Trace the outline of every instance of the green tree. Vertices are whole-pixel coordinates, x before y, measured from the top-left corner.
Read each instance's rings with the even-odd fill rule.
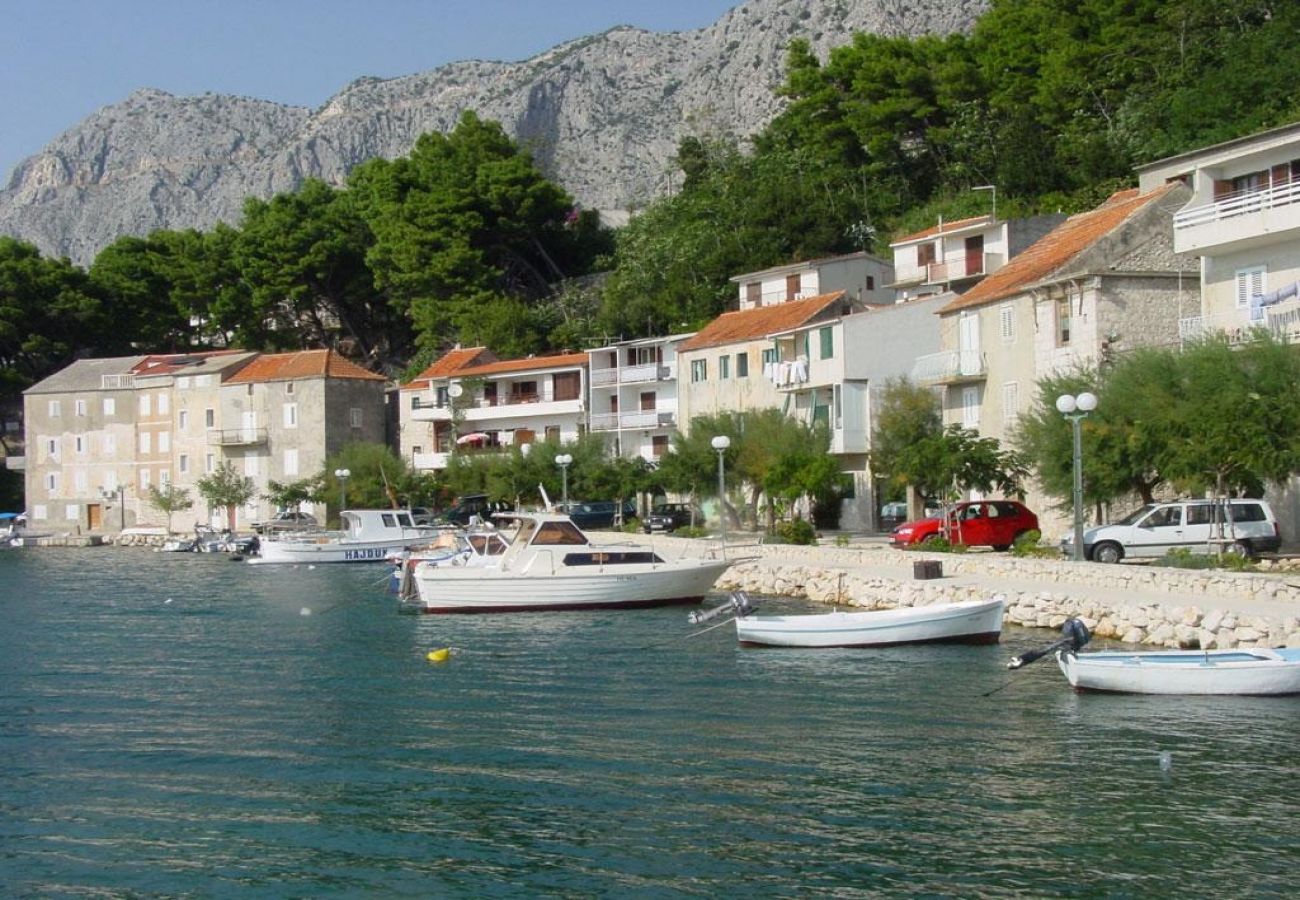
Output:
[[[323,483],[323,474],[284,483],[268,479],[268,489],[262,496],[278,509],[299,510],[302,504],[321,502],[324,498]]]
[[[905,467],[904,458],[909,449],[924,441],[940,435],[943,430],[942,414],[938,398],[933,390],[916,384],[904,377],[886,380],[871,439],[870,464],[874,477],[885,484],[887,492],[895,496],[910,484],[916,486]]]
[[[408,465],[384,444],[357,442],[345,445],[339,452],[329,457],[322,473],[318,476],[321,492],[318,497],[323,498],[328,508],[333,504],[335,519],[341,510],[337,504],[346,501],[346,508],[361,508],[378,509],[399,507],[403,496],[410,496],[413,479]],[[344,493],[345,485],[334,473],[339,470],[348,470],[345,498]]]
[[[234,530],[236,522],[236,511],[238,507],[249,502],[257,493],[256,487],[252,479],[239,474],[230,460],[225,460],[218,465],[214,471],[197,482],[197,487],[200,494],[206,501],[209,508],[225,508],[228,528]]]
[[[170,535],[172,531],[172,522],[174,513],[183,511],[193,508],[194,502],[188,490],[179,486],[171,481],[162,486],[150,485],[148,491],[148,502],[167,516],[167,530]]]

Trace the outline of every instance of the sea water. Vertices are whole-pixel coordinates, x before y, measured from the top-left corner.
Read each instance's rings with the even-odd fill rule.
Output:
[[[217,555],[163,554],[140,550],[23,548],[0,553],[0,894],[13,897],[866,896],[1292,896],[1300,851],[1300,700],[1073,695],[1051,660],[1008,674],[1007,658],[1055,637],[1048,631],[1009,630],[1000,646],[830,650],[741,649],[730,625],[707,630],[687,624],[685,609],[424,617],[400,614],[383,589],[383,565],[252,566]],[[768,611],[812,611],[795,600],[768,598]],[[429,652],[451,647],[445,662],[431,662]]]

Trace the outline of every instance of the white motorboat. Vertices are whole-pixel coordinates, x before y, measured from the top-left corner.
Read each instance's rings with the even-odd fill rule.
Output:
[[[465,613],[649,607],[700,601],[733,560],[712,558],[663,559],[652,547],[632,545],[594,545],[567,516],[556,513],[507,513],[496,518],[514,518],[520,523],[508,547],[499,554],[486,553],[463,557],[460,561],[418,561],[411,569],[403,604],[417,611],[431,613]]]
[[[1063,638],[1047,647],[1020,655],[1008,662],[1008,668],[1016,669],[1049,653],[1055,653],[1058,664],[1071,686],[1080,691],[1174,695],[1232,695],[1255,696],[1300,694],[1300,648],[1239,648],[1235,649],[1142,651],[1110,650],[1079,653],[1092,637],[1087,628],[1078,619],[1070,619],[1062,626]]]
[[[479,525],[466,530],[446,529],[427,542],[412,547],[408,550],[390,556],[389,560],[394,567],[388,591],[403,598],[418,596],[412,579],[415,566],[422,564],[437,566],[482,566],[495,564],[509,546],[508,539],[493,527]]]
[[[437,528],[414,525],[408,510],[346,510],[341,513],[344,529],[340,532],[298,532],[264,537],[259,546],[260,558],[248,560],[252,563],[293,563],[297,564],[383,562],[391,555],[428,540],[438,532]]]
[[[857,612],[836,611],[814,614],[765,616],[746,614],[735,617],[737,637],[741,644],[786,647],[877,647],[925,643],[960,643],[979,644],[996,643],[1000,637],[1005,603],[1003,595],[991,599]]]

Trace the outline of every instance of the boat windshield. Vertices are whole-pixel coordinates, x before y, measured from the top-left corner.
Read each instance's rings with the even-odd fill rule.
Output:
[[[579,529],[570,522],[545,522],[538,529],[536,536],[533,540],[533,545],[585,545],[587,541]]]
[[[1154,504],[1146,504],[1133,512],[1111,524],[1120,525],[1132,525],[1154,509]]]

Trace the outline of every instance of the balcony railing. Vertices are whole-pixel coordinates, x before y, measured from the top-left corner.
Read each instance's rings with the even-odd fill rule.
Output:
[[[1179,338],[1184,342],[1200,340],[1213,336],[1224,336],[1230,345],[1246,344],[1255,339],[1258,332],[1266,331],[1282,342],[1293,344],[1300,343],[1300,304],[1288,304],[1284,306],[1265,308],[1263,318],[1252,322],[1245,311],[1235,311],[1204,316],[1181,318],[1179,322]]]
[[[267,429],[263,428],[241,428],[239,429],[212,429],[207,432],[207,441],[208,445],[231,446],[248,446],[264,444],[268,441]]]
[[[1300,178],[1255,191],[1239,192],[1219,199],[1212,203],[1179,211],[1174,216],[1174,230],[1208,224],[1231,218],[1300,202]]]
[[[676,425],[676,410],[659,408],[655,410],[641,410],[618,413],[605,413],[591,415],[590,428],[594,431],[609,431],[622,429],[652,429]]]
[[[945,351],[918,357],[915,362],[912,372],[912,379],[920,383],[945,384],[982,380],[987,377],[987,361],[984,354],[974,351]]]
[[[649,363],[627,366],[593,369],[590,374],[590,383],[592,387],[608,386],[618,384],[641,383],[672,379],[675,367],[667,364]]]
[[[981,253],[976,258],[963,252],[946,256],[943,260],[913,267],[899,268],[896,273],[895,284],[941,284],[966,278],[981,277],[1000,267],[1001,254]]]

